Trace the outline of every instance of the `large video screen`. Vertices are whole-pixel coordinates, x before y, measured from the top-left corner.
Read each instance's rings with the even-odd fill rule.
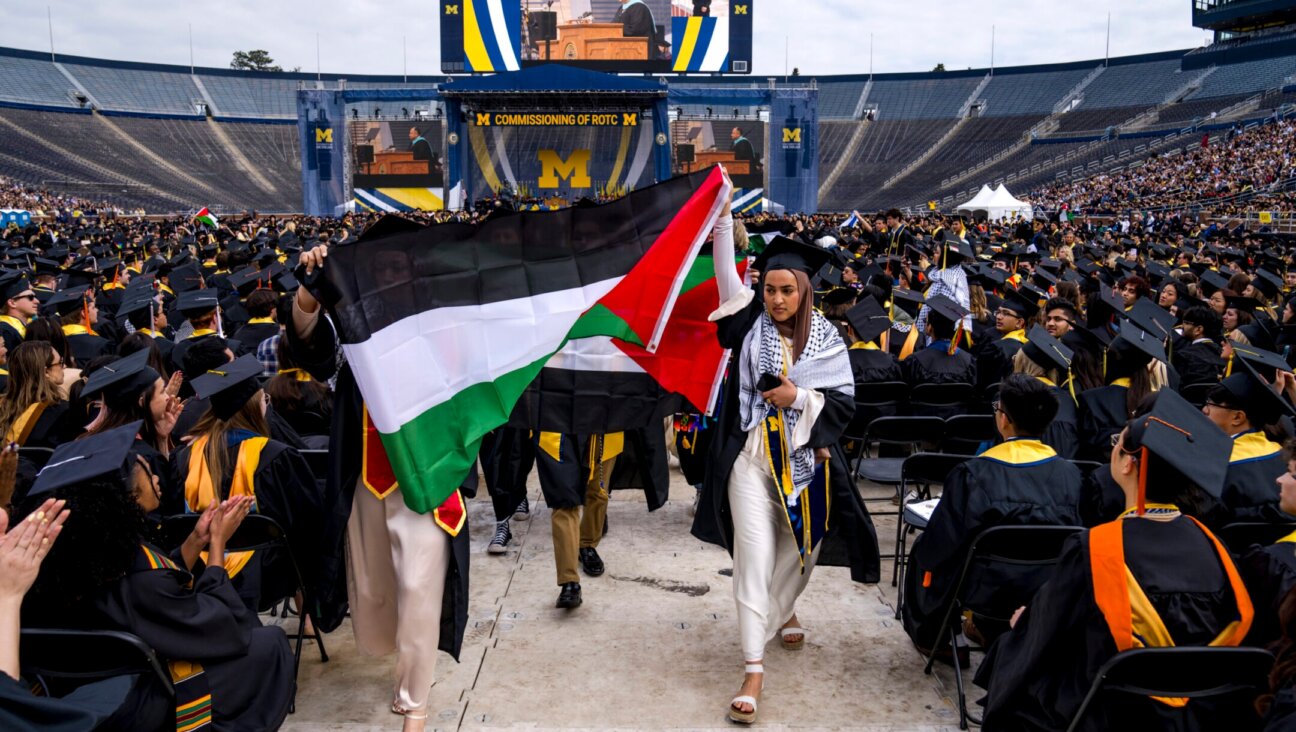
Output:
[[[446,73],[482,73],[518,70],[527,66],[556,62],[611,72],[750,74],[752,47],[752,0],[441,0],[442,71]]]

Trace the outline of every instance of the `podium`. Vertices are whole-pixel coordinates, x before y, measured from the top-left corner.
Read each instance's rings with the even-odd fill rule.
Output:
[[[752,161],[737,161],[734,151],[725,151],[714,150],[710,151],[702,151],[695,153],[695,160],[691,163],[680,163],[680,171],[685,174],[708,168],[716,164],[722,164],[731,176],[745,176],[751,173]]]
[[[625,37],[621,23],[571,23],[558,26],[558,40],[550,42],[550,52],[555,60],[616,60],[645,61],[650,58],[648,43],[649,39],[645,37]],[[547,58],[545,42],[536,42],[540,58]]]
[[[368,175],[427,175],[429,171],[429,161],[423,160],[415,160],[412,151],[402,151],[398,152],[376,152],[372,163],[361,165],[361,173]]]

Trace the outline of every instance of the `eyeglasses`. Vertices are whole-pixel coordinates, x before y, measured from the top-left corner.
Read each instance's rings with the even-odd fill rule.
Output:
[[[1114,448],[1118,446],[1121,440],[1122,435],[1121,431],[1110,435],[1110,446]]]
[[[1202,406],[1221,409],[1229,411],[1243,411],[1238,409],[1234,408],[1208,400]]]
[[[33,293],[26,294],[22,294],[17,296],[11,299],[18,300],[38,300],[37,296]]]
[[[61,367],[65,365],[63,360],[60,359],[50,364],[48,364],[47,368]]]
[[[1003,411],[1001,408],[1001,403],[999,399],[994,399],[991,403],[992,412],[1003,413]]]

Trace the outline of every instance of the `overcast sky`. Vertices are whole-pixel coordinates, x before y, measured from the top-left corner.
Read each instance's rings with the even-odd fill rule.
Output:
[[[873,34],[875,72],[928,71],[938,62],[952,70],[990,65],[991,25],[995,26],[994,63],[999,66],[1078,60],[1103,57],[1108,10],[1112,12],[1111,51],[1112,56],[1196,47],[1208,36],[1191,26],[1190,0],[1145,0],[1103,3],[1056,0],[916,0],[909,2],[870,0],[752,0],[756,36],[754,70],[757,75],[781,75],[785,67],[785,38],[790,38],[788,63],[806,75],[869,72],[869,36]],[[190,62],[189,27],[193,26],[193,62],[200,66],[226,67],[234,50],[266,48],[282,67],[316,71],[316,33],[320,40],[320,63],[324,72],[364,74],[402,74],[402,36],[410,75],[440,73],[437,5],[429,0],[221,0],[217,2],[178,2],[174,0],[7,0],[8,10],[0,27],[0,45],[48,52],[50,45],[45,5],[52,14],[55,51],[60,53],[115,59],[178,64]]]

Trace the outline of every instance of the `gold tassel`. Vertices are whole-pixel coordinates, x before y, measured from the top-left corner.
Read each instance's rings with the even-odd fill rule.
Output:
[[[956,328],[956,331],[947,350],[947,356],[953,356],[957,349],[960,337],[963,332],[962,319],[960,319]]]
[[[1231,354],[1227,362],[1224,376],[1227,377],[1231,376],[1231,374],[1233,363],[1233,355]]]

